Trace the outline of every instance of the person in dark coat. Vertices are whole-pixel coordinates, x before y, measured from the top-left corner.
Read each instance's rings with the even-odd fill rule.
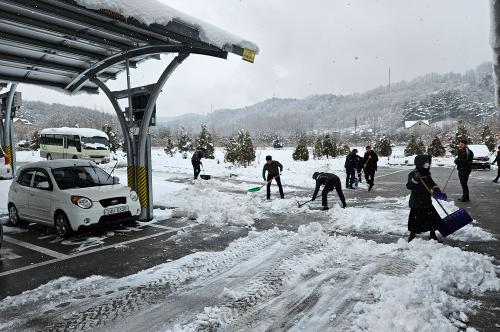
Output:
[[[327,210],[329,209],[327,200],[327,196],[329,192],[335,189],[342,203],[342,207],[344,208],[346,207],[346,203],[344,195],[342,191],[340,178],[336,175],[331,173],[324,173],[316,172],[313,174],[313,178],[316,182],[316,186],[311,200],[314,201],[316,198],[318,193],[321,186],[324,185],[322,193],[322,202],[323,210]]]
[[[346,157],[345,163],[346,175],[346,188],[350,189],[354,189],[353,184],[355,181],[355,172],[358,159],[357,153],[358,151],[357,149],[353,149]]]
[[[358,155],[356,155],[357,159],[356,166],[356,170],[358,178],[358,182],[361,183],[362,183],[362,178],[361,174],[362,174],[364,163],[364,158]]]
[[[410,232],[408,243],[415,238],[416,234],[429,231],[430,235],[429,239],[438,240],[435,232],[442,220],[432,204],[432,196],[429,190],[435,193],[441,193],[440,189],[433,180],[430,173],[431,155],[416,155],[414,163],[416,168],[408,176],[408,181],[406,186],[411,192],[409,203],[410,211],[408,222],[408,229]]]
[[[497,176],[496,177],[492,182],[498,183],[498,181],[500,177],[500,146],[498,146],[498,148],[497,152],[496,157],[491,164],[493,165],[493,164],[497,163],[498,168],[497,172]]]
[[[368,190],[369,191],[373,188],[374,184],[375,171],[376,172],[377,171],[378,155],[372,150],[370,146],[366,146],[366,152],[364,155],[364,166],[365,178],[368,185],[369,185]]]
[[[266,158],[266,163],[263,168],[262,176],[267,183],[267,199],[270,200],[270,195],[271,191],[270,189],[273,178],[278,186],[281,199],[284,199],[284,195],[282,186],[280,178],[281,173],[283,170],[283,165],[278,161],[272,160],[272,156],[268,155]],[[267,172],[267,179],[266,176],[266,170]]]
[[[194,179],[196,180],[201,171],[200,167],[202,164],[201,160],[205,155],[206,149],[201,147],[198,147],[193,154],[191,160],[194,172]]]
[[[462,139],[459,143],[459,147],[455,161],[454,161],[457,166],[458,174],[463,193],[462,197],[459,200],[462,202],[469,202],[469,196],[468,179],[470,174],[472,170],[472,166],[474,154],[467,146],[467,141]]]

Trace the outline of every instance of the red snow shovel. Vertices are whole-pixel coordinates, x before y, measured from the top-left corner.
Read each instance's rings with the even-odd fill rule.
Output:
[[[433,196],[433,197],[438,204],[445,213],[446,217],[442,219],[442,223],[438,226],[438,230],[443,237],[446,237],[459,229],[472,222],[473,220],[472,218],[465,209],[461,208],[451,214],[448,213],[441,203],[437,198]],[[421,182],[429,193],[430,193],[432,197],[432,192],[429,188],[422,179]]]

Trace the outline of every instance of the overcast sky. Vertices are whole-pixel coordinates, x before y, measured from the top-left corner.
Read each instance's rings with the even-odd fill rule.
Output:
[[[392,68],[392,81],[408,80],[430,72],[462,72],[474,68],[483,61],[491,61],[492,53],[489,43],[489,3],[485,0],[311,0],[159,0],[166,4],[218,26],[257,43],[262,48],[253,65],[236,56],[231,56],[226,60],[193,55],[184,62],[171,77],[157,103],[158,115],[163,117],[191,113],[206,113],[217,109],[247,106],[271,97],[293,97],[298,98],[325,93],[346,94],[365,91],[387,83],[388,67]],[[104,96],[68,96],[54,91],[21,84],[24,99],[80,105],[112,112],[111,105]],[[156,79],[172,57],[164,56],[162,61],[151,60],[132,72],[132,85],[150,84]],[[111,89],[124,89],[125,76],[110,84]]]

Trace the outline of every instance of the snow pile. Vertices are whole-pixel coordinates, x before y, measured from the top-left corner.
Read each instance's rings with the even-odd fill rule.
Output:
[[[300,329],[311,330],[436,331],[457,330],[477,304],[457,298],[458,291],[476,294],[500,289],[492,258],[435,243],[417,239],[409,244],[402,240],[391,244],[380,244],[347,236],[328,236],[317,222],[301,227],[297,233],[274,229],[262,232],[250,232],[248,237],[236,240],[222,252],[200,252],[118,279],[95,277],[78,280],[63,278],[17,296],[0,300],[0,326],[4,329],[22,329],[27,322],[50,318],[65,322],[83,320],[87,330],[101,321],[84,321],[90,312],[99,312],[102,319],[110,307],[113,313],[108,316],[106,330],[130,329],[188,331],[221,329],[232,330],[269,330]],[[111,303],[121,303],[126,308],[120,312]],[[50,314],[46,311],[55,309],[59,310]]]
[[[231,50],[233,44],[243,48],[247,48],[258,52],[259,49],[257,45],[247,40],[241,38],[203,21],[181,12],[156,0],[76,0],[78,4],[90,9],[105,9],[114,11],[126,17],[132,17],[145,24],[150,25],[154,23],[167,26],[172,21],[180,22],[199,30],[201,40],[225,50]]]
[[[464,252],[459,249],[426,242],[419,240],[408,244],[401,239],[397,245],[406,257],[417,263],[414,272],[407,276],[393,276],[382,273],[377,275],[367,286],[375,299],[374,303],[358,303],[355,307],[354,313],[356,317],[354,324],[358,331],[454,331],[465,328],[468,320],[467,315],[477,303],[457,298],[453,296],[460,292],[480,293],[489,290],[500,290],[500,285],[490,258],[474,253]]]
[[[367,207],[348,207],[342,210],[339,206],[335,206],[330,222],[327,226],[332,231],[339,230],[346,232],[405,235],[409,234],[407,227],[408,216],[409,212],[408,203],[409,196],[396,199],[390,199],[377,197],[367,203]],[[459,241],[492,241],[496,240],[492,234],[479,227],[477,221],[465,226],[446,238]],[[450,215],[459,208],[451,201],[447,202],[443,201],[441,202]],[[435,208],[442,217],[446,216],[439,206],[434,202]],[[428,234],[423,233],[426,237]]]

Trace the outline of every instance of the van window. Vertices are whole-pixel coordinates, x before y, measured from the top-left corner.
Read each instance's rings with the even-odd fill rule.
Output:
[[[27,170],[23,170],[18,177],[17,181],[20,185],[25,186],[30,186],[32,177],[35,172],[33,169],[29,169]]]
[[[54,140],[53,144],[56,145],[62,146],[63,144],[63,135],[59,134],[55,134],[54,136]]]
[[[2,149],[0,147],[0,158],[3,158],[4,157],[4,153]]]

